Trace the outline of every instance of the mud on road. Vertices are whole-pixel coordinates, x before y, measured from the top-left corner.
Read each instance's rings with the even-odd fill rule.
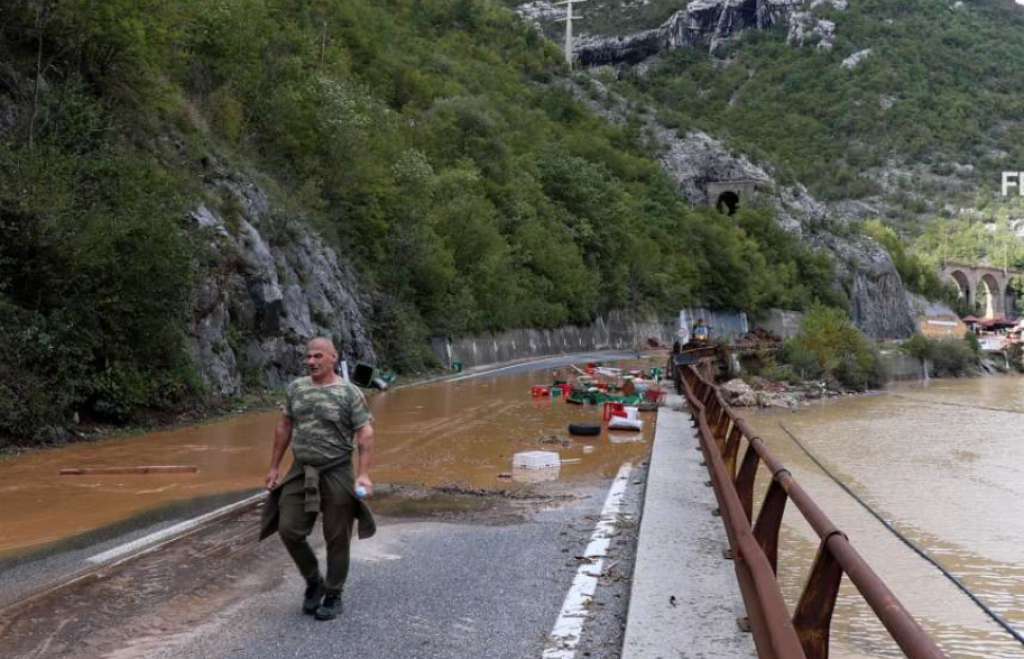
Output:
[[[559,493],[493,492],[399,486],[384,488],[374,506],[380,513],[379,539],[354,544],[353,577],[348,590],[357,600],[348,610],[366,607],[394,616],[390,627],[413,645],[425,642],[439,647],[433,654],[374,654],[375,645],[369,641],[363,659],[390,656],[473,656],[459,630],[473,615],[447,621],[441,611],[415,604],[415,594],[427,588],[446,598],[480,601],[471,609],[496,619],[475,619],[471,626],[499,625],[494,633],[505,637],[505,645],[489,646],[488,657],[538,656],[593,526],[603,493],[599,488],[570,495]],[[251,509],[170,544],[0,613],[0,655],[7,657],[72,657],[85,659],[169,656],[277,656],[259,639],[269,631],[311,622],[296,612],[301,583],[276,537],[257,544],[259,509]],[[613,544],[618,557],[611,561],[594,606],[598,619],[585,656],[617,657],[624,622],[636,529],[626,521]],[[468,578],[465,584],[419,572],[416,565],[426,560],[438,561]],[[417,547],[448,543],[445,536],[459,537],[451,556],[405,557]],[[308,640],[351,634],[344,621],[310,626]],[[392,583],[390,569],[373,576],[372,569],[393,562],[417,576]],[[634,486],[628,518],[638,519],[639,486]],[[518,576],[501,584],[501,573],[510,569]],[[412,589],[391,602],[387,593],[403,593],[403,583]],[[494,621],[511,614],[509,629]],[[409,601],[412,615],[395,615]],[[263,613],[247,615],[250,601]],[[248,627],[252,629],[238,637],[227,634]],[[229,648],[217,641],[230,638]]]
[[[529,491],[531,484],[507,480],[516,451],[537,450],[556,451],[564,461],[556,479],[563,483],[593,483],[613,476],[621,463],[644,459],[653,435],[656,415],[645,412],[646,426],[642,433],[604,431],[596,438],[573,438],[566,429],[570,423],[600,423],[602,411],[598,407],[568,405],[560,398],[531,396],[531,386],[574,377],[571,358],[558,357],[436,383],[401,388],[368,398],[376,432],[374,482],[435,487],[449,485],[467,489]],[[259,412],[207,424],[27,454],[0,462],[0,560],[16,559],[132,518],[151,514],[169,506],[259,487],[264,482],[277,412]],[[191,465],[198,471],[188,474],[102,475],[60,476],[62,467],[117,467],[128,465]],[[664,355],[655,353],[615,363],[628,369],[663,365]],[[577,361],[582,364],[602,356],[594,355]]]
[[[565,428],[572,422],[600,423],[600,408],[567,405],[559,399],[531,397],[531,386],[570,376],[563,364],[551,363],[549,368],[513,367],[505,372],[398,390],[370,399],[378,434],[375,507],[381,527],[377,538],[353,544],[353,572],[346,595],[348,621],[334,627],[314,626],[294,610],[302,584],[277,538],[257,544],[258,511],[251,509],[123,563],[93,571],[89,576],[29,601],[0,610],[0,657],[63,657],[274,657],[295,655],[278,640],[287,637],[316,657],[320,642],[344,642],[362,657],[540,657],[598,515],[609,479],[625,461],[642,466],[648,452],[657,416],[646,413],[643,433],[602,433],[598,437],[572,438]],[[0,466],[9,486],[0,520],[7,544],[0,549],[8,564],[28,563],[27,572],[47,573],[50,564],[16,552],[66,536],[63,544],[83,542],[77,560],[87,559],[94,543],[79,534],[128,515],[160,517],[160,507],[200,501],[199,496],[219,497],[262,480],[275,415],[256,414],[216,424],[72,448]],[[637,467],[627,494],[627,505],[591,613],[595,616],[579,656],[616,657],[624,628],[643,468]],[[173,463],[185,456],[201,467],[198,474],[63,480],[49,475],[69,462],[109,465],[127,460]],[[510,478],[512,455],[521,450],[555,451],[563,462],[552,482],[518,482]],[[661,365],[661,355],[626,362],[627,369]],[[381,644],[376,637],[398,633],[401,639]]]

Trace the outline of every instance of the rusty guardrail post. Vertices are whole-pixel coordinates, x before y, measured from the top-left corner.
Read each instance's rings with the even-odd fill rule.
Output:
[[[829,540],[836,534],[843,535],[837,529],[822,539],[811,571],[793,617],[793,624],[808,659],[827,659],[829,652],[829,642],[830,624],[843,575],[843,571],[829,549]]]
[[[766,556],[773,572],[777,573],[777,561],[780,529],[784,514],[788,496],[784,489],[777,479],[773,478],[759,512],[754,529],[754,534]]]
[[[744,510],[748,523],[751,521],[753,510],[754,488],[760,457],[753,444],[748,444],[735,484],[736,489]]]
[[[740,442],[743,436],[740,428],[737,423],[733,423],[726,445],[723,457],[725,462],[730,479],[735,482],[737,471],[737,459]]]

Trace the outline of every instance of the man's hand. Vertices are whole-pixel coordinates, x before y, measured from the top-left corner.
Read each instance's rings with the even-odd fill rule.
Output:
[[[369,476],[364,474],[357,477],[354,485],[358,488],[360,486],[366,489],[366,496],[372,495],[373,491],[373,484]]]
[[[291,441],[292,425],[292,420],[283,414],[275,428],[274,442],[270,464],[270,468],[267,474],[265,483],[268,490],[272,490],[277,487],[279,480],[279,468],[285,452]]]
[[[279,468],[273,466],[268,472],[266,478],[266,487],[268,490],[272,490],[276,488],[278,484],[279,474]]]

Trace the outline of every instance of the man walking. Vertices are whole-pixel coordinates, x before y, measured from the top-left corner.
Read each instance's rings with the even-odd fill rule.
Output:
[[[277,531],[307,584],[302,607],[304,613],[313,615],[319,620],[331,620],[342,614],[342,591],[348,574],[352,531],[355,520],[359,520],[359,538],[372,536],[375,529],[372,514],[362,498],[372,493],[373,485],[368,473],[372,459],[373,436],[372,417],[360,390],[335,374],[338,355],[331,339],[319,337],[308,342],[306,358],[309,376],[296,379],[287,388],[285,410],[275,429],[274,445],[266,485],[271,494],[263,515],[262,539]],[[322,526],[327,549],[326,578],[321,575],[317,558],[307,540],[318,514],[322,514]],[[284,478],[280,478],[280,464],[290,444],[295,462]],[[353,453],[358,445],[357,474],[353,474]]]

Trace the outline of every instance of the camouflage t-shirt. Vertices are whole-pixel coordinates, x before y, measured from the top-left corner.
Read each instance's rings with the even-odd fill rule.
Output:
[[[356,430],[372,422],[373,418],[368,409],[363,394],[355,386],[340,380],[330,385],[316,386],[309,377],[303,377],[291,382],[286,391],[286,403],[284,413],[293,423],[291,444],[296,460],[304,464],[319,466],[353,453],[354,448],[353,437]]]

